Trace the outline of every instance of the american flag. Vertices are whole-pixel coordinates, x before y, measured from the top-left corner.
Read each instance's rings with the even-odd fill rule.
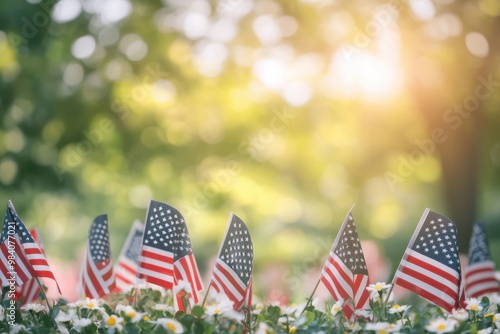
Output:
[[[243,306],[246,300],[248,306],[251,302],[253,260],[254,256],[252,240],[248,229],[242,220],[234,214],[231,214],[229,220],[227,231],[213,270],[212,277],[210,285],[219,293],[224,293],[233,303],[233,309],[238,310]]]
[[[21,306],[30,303],[36,302],[41,291],[40,285],[34,277],[27,282],[20,287],[19,287],[17,291],[17,295],[16,299],[20,300]],[[40,248],[43,253],[45,254],[43,245],[40,238],[40,233],[38,228],[31,228],[30,232],[34,240]]]
[[[129,290],[136,284],[137,266],[140,252],[144,226],[137,219],[131,227],[115,267],[116,292]]]
[[[84,296],[91,298],[100,298],[105,296],[115,289],[115,280],[112,263],[109,238],[108,219],[107,215],[104,214],[96,217],[92,223],[87,243],[86,251],[81,271],[80,284],[81,291]]]
[[[11,201],[9,200],[3,226],[1,235],[0,254],[0,277],[3,285],[10,285],[13,281],[17,286],[21,286],[32,278],[36,277],[40,278],[44,277],[54,280],[57,286],[59,293],[61,293],[60,289],[54,276],[42,251],[33,238],[16,212]]]
[[[459,308],[464,296],[461,278],[461,267],[457,239],[457,230],[455,224],[448,218],[426,208],[421,218],[396,272],[393,283],[405,288],[415,293],[450,312],[454,309]]]
[[[499,284],[495,276],[496,271],[494,262],[492,261],[488,245],[487,235],[486,234],[484,225],[480,223],[476,223],[473,228],[473,232],[470,243],[468,258],[468,264],[465,271],[465,286],[467,297],[474,297],[478,298],[490,293],[499,293],[500,291]]]
[[[191,301],[196,304],[199,298],[198,293],[203,290],[203,287],[193,252],[192,246],[188,231],[182,214],[176,209],[171,206],[161,202],[151,200],[149,206],[146,218],[145,227],[137,272],[139,279],[143,279],[148,282],[169,289],[173,289],[176,284],[182,280],[189,283],[191,288]],[[181,308],[183,305],[177,305]]]
[[[335,300],[343,299],[347,301],[343,306],[343,310],[347,318],[351,318],[355,310],[359,310],[369,308],[369,291],[366,289],[369,284],[369,276],[363,252],[356,228],[354,220],[350,209],[347,215],[334,242],[322,271],[320,278],[323,283]]]

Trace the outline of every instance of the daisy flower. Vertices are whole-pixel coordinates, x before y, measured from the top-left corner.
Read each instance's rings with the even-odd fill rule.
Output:
[[[157,324],[170,331],[177,334],[179,333],[183,333],[184,329],[181,323],[173,319],[167,318],[158,318],[156,322]]]
[[[339,299],[339,300],[335,302],[335,303],[332,307],[330,311],[333,317],[334,316],[338,313],[342,311],[342,306],[344,302],[344,300],[343,299]]]
[[[466,301],[467,306],[466,307],[467,310],[479,312],[482,311],[483,307],[480,305],[480,301],[476,298],[468,298]]]
[[[36,313],[42,312],[47,312],[48,310],[47,306],[37,303],[30,303],[21,307],[22,310],[27,311],[33,311]]]
[[[445,333],[452,332],[456,326],[457,322],[456,320],[449,318],[450,319],[438,318],[430,321],[430,323],[426,326],[426,330],[430,332],[437,333]]]
[[[104,315],[104,321],[109,333],[114,333],[115,330],[121,331],[123,328],[122,324],[123,322],[123,318],[119,317],[118,317],[115,315],[107,316],[109,315]]]
[[[391,284],[387,284],[384,282],[378,282],[374,284],[370,284],[366,289],[370,292],[370,295],[373,299],[373,297],[380,296],[384,293],[384,291],[389,289],[391,286]]]

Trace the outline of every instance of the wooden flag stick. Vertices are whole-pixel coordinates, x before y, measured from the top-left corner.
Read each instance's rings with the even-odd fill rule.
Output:
[[[201,306],[204,307],[209,291],[210,291],[211,285],[209,285],[206,292],[202,302]]]
[[[49,309],[50,318],[52,319],[52,322],[55,329],[58,330],[58,328],[54,318],[53,317],[53,309],[50,305],[50,303],[46,294],[44,288],[39,279],[38,276],[35,276],[36,281],[39,286],[44,299],[45,299],[46,302]]]
[[[321,275],[319,279],[318,277],[318,280],[312,292],[310,297],[307,300],[307,302],[304,308],[301,313],[302,314],[312,302],[312,299],[318,287],[321,280]]]

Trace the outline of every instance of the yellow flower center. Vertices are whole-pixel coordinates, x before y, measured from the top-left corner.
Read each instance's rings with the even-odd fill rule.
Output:
[[[337,312],[340,311],[341,307],[337,305],[336,304],[333,308],[333,311]]]
[[[374,288],[376,291],[380,291],[383,287],[382,284],[376,284],[374,287]]]
[[[218,314],[222,313],[222,310],[220,309],[216,309],[215,308],[214,313]]]
[[[395,304],[392,308],[394,309],[398,309],[400,306],[401,305]]]
[[[96,305],[92,302],[88,302],[87,304],[86,302],[86,306],[90,308],[94,308],[95,306]]]
[[[143,317],[143,320],[147,321],[151,320],[150,319],[147,315]]]
[[[117,321],[118,320],[114,317],[109,317],[106,322],[107,325],[110,326],[115,326]]]
[[[493,317],[493,322],[497,322],[497,318],[496,313]]]
[[[169,322],[168,324],[167,322],[167,327],[169,330],[174,331],[176,330],[176,328],[175,324]]]
[[[439,330],[444,330],[446,328],[446,324],[440,323],[442,324],[439,324],[436,328]]]
[[[126,312],[126,315],[131,318],[135,317],[137,313],[136,312],[132,310],[133,311],[130,311]]]
[[[478,309],[478,305],[473,305],[469,307],[470,310],[477,311]]]

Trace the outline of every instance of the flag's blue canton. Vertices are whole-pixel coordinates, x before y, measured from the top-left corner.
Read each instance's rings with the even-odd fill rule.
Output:
[[[457,234],[456,227],[452,221],[445,217],[432,211],[429,211],[416,239],[411,249],[443,264],[460,273],[460,264],[458,246],[456,238]]]
[[[485,229],[483,224],[478,223],[474,225],[470,249],[468,257],[469,259],[469,265],[482,262],[491,260],[491,256],[489,250],[486,233],[485,234]]]
[[[20,238],[22,243],[34,243],[34,240],[22,221],[16,213],[9,203],[6,213],[4,221],[5,222],[2,229],[1,238],[1,242],[3,242],[7,239],[8,235],[9,226],[9,222],[15,222],[15,232],[17,232]]]
[[[345,226],[345,228],[334,251],[334,252],[340,259],[349,269],[353,274],[357,274],[368,275],[367,268],[363,253],[358,235],[356,229],[354,221],[351,215],[349,215],[348,222]]]
[[[141,243],[143,234],[142,230],[135,230],[129,245],[125,253],[125,257],[134,262],[135,263],[137,263],[139,258],[141,247]]]
[[[187,230],[183,216],[178,210],[166,204],[155,201],[151,201],[147,217],[145,232],[143,243],[145,245],[174,253],[175,260],[192,253],[191,242]]]
[[[246,286],[251,276],[253,262],[253,248],[250,234],[245,224],[236,216],[234,214],[221,250],[220,259],[233,269]]]
[[[96,217],[91,227],[89,235],[89,239],[90,251],[92,259],[96,262],[102,262],[110,259],[109,236],[107,214]]]

